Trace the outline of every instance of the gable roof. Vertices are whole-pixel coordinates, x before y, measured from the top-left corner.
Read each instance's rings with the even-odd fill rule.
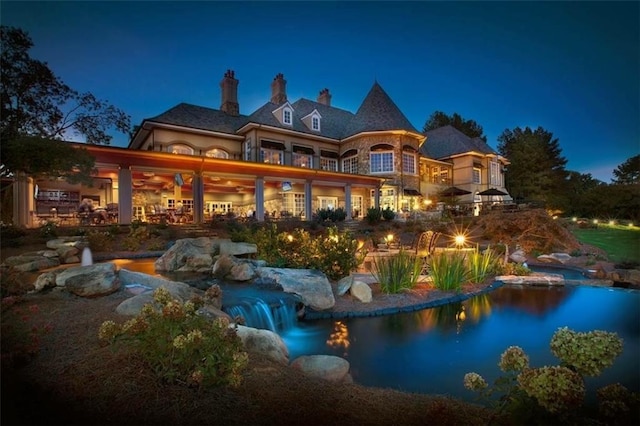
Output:
[[[247,122],[247,116],[242,115],[236,116],[229,115],[222,111],[218,110],[185,103],[180,104],[155,117],[144,120],[161,123],[219,132],[224,133],[235,134],[238,129]]]
[[[455,155],[473,151],[483,154],[498,154],[489,145],[480,138],[471,138],[452,126],[447,125],[426,132],[427,139],[420,149],[421,153],[430,158],[439,159],[443,159]]]
[[[404,115],[379,84],[375,82],[353,118],[345,130],[344,138],[350,136],[363,132],[393,130],[406,130],[415,133],[419,133]]]

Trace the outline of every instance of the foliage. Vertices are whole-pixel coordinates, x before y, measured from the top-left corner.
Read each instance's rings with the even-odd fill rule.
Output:
[[[305,229],[295,228],[289,232],[280,232],[276,224],[257,229],[251,240],[257,245],[259,257],[272,266],[294,268],[317,269],[325,273],[329,279],[338,279],[346,276],[364,261],[365,252],[359,248],[357,240],[353,238],[349,232],[341,232],[334,226],[327,227],[326,235],[320,235],[314,238]]]
[[[367,209],[367,212],[365,218],[367,222],[371,225],[379,223],[382,219],[382,213],[380,209],[378,208],[372,207]]]
[[[202,300],[189,301],[183,304],[172,298],[170,293],[163,287],[154,291],[154,304],[146,304],[139,315],[121,325],[106,320],[101,326],[98,335],[101,342],[108,344],[118,343],[138,353],[144,358],[159,377],[170,383],[179,383],[199,387],[223,385],[238,386],[241,382],[241,373],[248,363],[248,357],[234,328],[229,327],[229,321],[224,318],[209,319],[196,313],[201,306]]]
[[[474,251],[470,253],[468,258],[469,272],[469,279],[474,283],[482,283],[491,274],[495,272],[497,260],[496,256],[490,247],[481,252],[477,246]]]
[[[0,237],[2,240],[3,245],[7,240],[12,239],[17,239],[25,236],[26,232],[24,228],[18,227],[12,224],[8,224],[0,223]]]
[[[395,213],[389,206],[381,211],[382,218],[386,221],[392,221],[395,217],[396,214]]]
[[[635,155],[627,160],[612,171],[615,178],[614,183],[623,185],[630,184],[640,184],[640,155]]]
[[[334,223],[346,220],[346,211],[340,207],[341,208],[329,209],[317,209],[315,216],[316,221],[321,223],[329,221]]]
[[[108,232],[99,230],[92,230],[87,233],[86,237],[88,242],[89,248],[94,252],[107,252],[112,250],[115,237],[114,235]]]
[[[466,373],[463,382],[465,388],[477,393],[479,397],[496,405],[497,416],[508,415],[504,422],[516,424],[575,424],[584,423],[587,412],[582,409],[586,393],[583,375],[599,375],[603,368],[611,366],[614,360],[622,351],[622,340],[614,333],[595,331],[588,333],[577,333],[565,327],[557,330],[551,341],[552,352],[561,359],[563,365],[534,368],[529,366],[529,358],[521,348],[516,346],[509,347],[501,356],[499,366],[504,375],[495,380],[494,388],[490,388],[482,376],[476,373]],[[630,413],[638,409],[640,398],[619,384],[605,386],[598,390],[599,411],[604,419],[614,422],[606,424],[629,424]],[[496,400],[490,397],[495,393],[501,394],[500,398]],[[611,350],[606,349],[611,344]]]
[[[423,133],[443,126],[450,125],[463,133],[470,138],[479,138],[485,142],[487,141],[486,135],[483,134],[483,128],[473,120],[467,120],[456,113],[450,116],[440,111],[435,111],[428,119],[423,128]]]
[[[551,350],[553,354],[561,360],[564,365],[570,368],[583,376],[599,376],[605,368],[611,367],[618,356],[622,353],[623,344],[622,340],[614,333],[597,330],[586,333],[576,332],[565,327],[559,329],[554,335],[551,341]]]
[[[57,231],[58,226],[55,222],[51,221],[47,221],[46,223],[39,228],[40,235],[45,238],[57,237],[58,233],[58,229]]]
[[[550,207],[567,207],[562,201],[564,197],[566,172],[565,167],[567,160],[561,156],[561,150],[558,139],[554,139],[552,133],[545,130],[541,127],[533,130],[528,127],[524,129],[518,127],[512,130],[505,129],[499,137],[498,151],[511,162],[505,173],[505,185],[512,197],[517,201],[532,201],[544,203]]]
[[[421,269],[421,260],[416,256],[401,249],[398,254],[390,256],[378,257],[373,257],[373,269],[372,273],[380,285],[383,292],[390,294],[394,294],[406,290],[414,288],[420,275]]]
[[[498,264],[496,271],[497,274],[502,275],[526,276],[531,274],[531,270],[526,266],[522,264],[509,262],[510,263],[502,263]]]
[[[23,30],[2,25],[1,32],[2,51],[0,66],[2,70],[1,85],[2,110],[0,116],[0,132],[3,143],[20,135],[30,135],[53,139],[64,139],[69,133],[85,137],[86,143],[97,144],[108,144],[112,138],[107,132],[111,127],[126,134],[130,127],[130,117],[107,102],[98,100],[91,93],[80,93],[72,89],[53,73],[46,63],[31,58],[28,51],[34,46],[31,38]]]
[[[434,253],[428,260],[430,272],[434,285],[437,289],[445,291],[460,291],[462,285],[468,278],[468,272],[464,254],[457,252],[447,253],[449,252],[441,252],[439,253]]]
[[[141,247],[142,243],[150,239],[150,234],[149,230],[147,226],[142,226],[138,227],[131,227],[129,234],[123,240],[123,246],[126,250],[131,251],[136,251]]]

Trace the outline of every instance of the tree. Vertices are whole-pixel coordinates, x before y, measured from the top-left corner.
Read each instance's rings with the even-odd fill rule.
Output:
[[[640,155],[637,155],[628,159],[623,163],[618,166],[613,172],[615,178],[613,182],[615,184],[640,184]]]
[[[1,98],[0,135],[3,141],[23,135],[39,136],[44,138],[62,140],[72,135],[84,137],[87,143],[96,144],[109,144],[112,138],[107,131],[113,128],[127,135],[130,127],[130,117],[120,110],[107,102],[98,100],[90,93],[79,93],[68,86],[50,70],[47,64],[31,58],[28,52],[34,43],[23,30],[11,27],[1,26],[1,34],[2,52],[0,61],[1,75]]]
[[[455,112],[452,116],[449,116],[443,112],[439,111],[435,111],[428,119],[423,128],[423,133],[443,126],[450,125],[471,138],[480,137],[484,142],[488,141],[486,137],[483,133],[483,128],[473,120],[467,120]]]
[[[498,139],[498,149],[499,153],[509,159],[510,163],[505,174],[506,186],[509,192],[516,200],[541,202],[552,208],[566,208],[566,180],[567,172],[564,167],[568,161],[562,156],[558,140],[553,138],[553,134],[539,127],[535,131],[527,127],[523,129],[517,127],[513,131],[505,129]]]

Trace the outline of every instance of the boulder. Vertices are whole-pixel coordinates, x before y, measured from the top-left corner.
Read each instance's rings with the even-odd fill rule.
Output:
[[[85,266],[81,266],[70,268],[58,274],[56,278],[56,285],[64,287],[71,293],[83,297],[94,297],[107,295],[117,291],[120,287],[120,282],[117,277],[115,264],[109,262]]]
[[[255,269],[251,263],[241,262],[234,265],[226,276],[227,279],[235,281],[247,281],[251,280],[256,277],[256,273]]]
[[[200,259],[194,263],[201,264],[203,256],[207,256],[211,257],[217,250],[217,239],[213,239],[208,237],[200,237],[198,238],[189,238],[177,240],[161,257],[156,260],[155,265],[155,271],[162,272],[185,271],[190,270],[187,265],[192,257]],[[212,265],[212,258],[209,264]]]
[[[372,300],[372,291],[369,285],[361,281],[354,281],[350,289],[350,293],[358,300],[363,303],[370,303]]]
[[[518,249],[509,255],[509,257],[513,262],[521,264],[527,261],[526,253],[522,249]]]
[[[550,255],[541,255],[536,258],[536,259],[541,262],[543,263],[556,264],[561,264],[561,262],[556,258]]]
[[[571,260],[572,257],[569,254],[565,253],[551,253],[549,256],[554,259],[563,264],[564,264],[570,260]]]
[[[149,287],[154,290],[160,287],[165,287],[174,298],[182,302],[186,302],[188,300],[195,294],[199,294],[200,291],[182,282],[172,281],[160,276],[154,276],[139,272],[131,271],[122,268],[118,273],[121,284],[126,286],[127,285],[139,284]]]
[[[261,267],[256,270],[259,279],[264,284],[275,284],[280,286],[285,292],[297,294],[301,297],[303,303],[315,310],[324,310],[332,308],[335,304],[335,300],[331,286],[326,276],[321,271],[306,269],[274,268],[268,267]]]
[[[79,236],[69,236],[67,237],[63,237],[47,241],[46,246],[47,248],[55,250],[62,247],[76,247],[79,249],[84,248],[87,244],[85,237]]]
[[[285,366],[289,364],[289,354],[288,349],[280,336],[272,331],[268,330],[257,329],[240,325],[237,325],[237,333],[244,345],[247,352],[260,354]],[[229,325],[233,327],[235,325]]]
[[[34,284],[34,292],[39,292],[46,289],[56,287],[56,272],[50,271],[39,275],[36,280]]]
[[[336,356],[326,355],[312,355],[298,357],[291,363],[291,367],[302,371],[304,374],[337,383],[352,382],[349,372],[350,367],[349,362],[342,358]]]
[[[217,277],[229,280],[242,282],[251,280],[256,277],[255,262],[244,259],[238,259],[230,255],[220,255],[217,259],[212,269],[212,274]]]
[[[354,279],[352,275],[347,276],[341,279],[337,282],[337,294],[338,296],[342,296],[346,294],[352,286]]]
[[[225,255],[238,256],[257,253],[257,245],[255,244],[243,242],[232,242],[231,240],[221,239],[219,241],[219,255]]]

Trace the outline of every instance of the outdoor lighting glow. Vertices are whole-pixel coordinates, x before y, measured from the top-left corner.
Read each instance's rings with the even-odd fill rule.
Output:
[[[339,240],[338,236],[337,235],[334,235],[330,236],[330,239],[335,242],[338,242]]]
[[[465,236],[461,234],[459,234],[455,236],[455,242],[456,246],[463,246],[465,242]]]
[[[577,220],[577,217],[573,217],[572,220],[574,222],[578,221]]]
[[[290,234],[287,235],[287,240],[290,242],[292,242],[294,238],[292,238],[294,237]]]
[[[609,223],[609,225],[615,225],[615,221],[614,220],[610,220]]]
[[[596,220],[595,218],[593,221],[594,224],[597,224],[598,222],[597,218]]]
[[[634,226],[632,222],[631,221],[628,225],[629,227],[633,227]]]
[[[425,205],[428,206],[432,204],[432,200],[428,199],[425,199],[424,202]]]
[[[388,234],[385,238],[385,242],[389,243],[393,241],[394,237],[394,235],[392,234]]]
[[[357,250],[361,250],[364,246],[365,242],[362,240],[358,240],[357,249]]]

